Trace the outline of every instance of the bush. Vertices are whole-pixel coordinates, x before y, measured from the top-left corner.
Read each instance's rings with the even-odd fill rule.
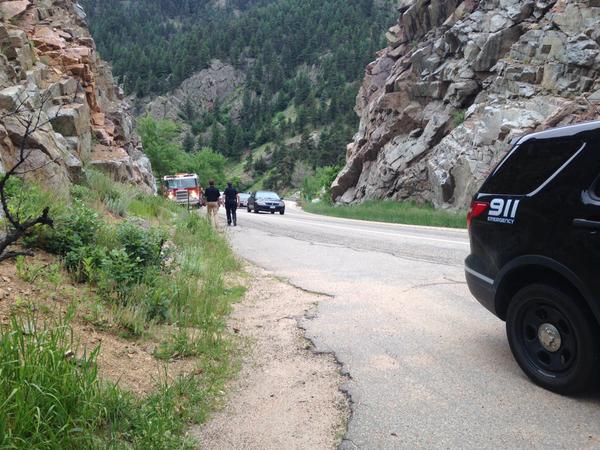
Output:
[[[82,282],[90,282],[97,281],[98,272],[107,256],[107,250],[105,247],[94,245],[85,245],[69,251],[65,256],[64,262],[67,269],[74,274],[77,281]]]
[[[452,118],[454,127],[458,127],[459,126],[464,122],[466,113],[466,110],[462,109],[464,110],[458,110],[454,112],[453,111]]]
[[[51,194],[50,192],[40,189],[37,185],[23,182],[20,178],[11,177],[8,182],[5,191],[6,196],[10,210],[13,215],[22,219],[36,217],[40,215],[45,207],[50,206],[50,217],[54,218],[58,215],[65,213],[67,203],[61,195],[57,194]]]
[[[64,208],[57,214],[53,216],[55,226],[51,229],[46,228],[40,229],[36,236],[35,245],[40,248],[62,256],[83,246],[91,245],[95,240],[96,235],[102,227],[103,223],[96,212],[86,206],[80,201],[74,199],[69,208]]]
[[[146,230],[130,221],[126,221],[118,224],[116,228],[116,237],[118,242],[123,248],[132,260],[139,261],[142,266],[159,266],[161,262],[161,253],[163,245],[167,238],[167,234],[158,228],[152,227]]]
[[[131,291],[133,285],[141,282],[146,272],[139,259],[133,258],[129,255],[125,249],[120,248],[111,250],[102,261],[98,275],[98,285],[101,295],[106,299],[110,299],[114,293],[117,300],[126,303],[127,296]]]
[[[330,188],[340,169],[334,166],[323,167],[317,168],[315,175],[307,177],[304,180],[302,188],[302,195],[304,199],[309,201],[315,198],[324,198],[329,199]]]
[[[99,197],[106,205],[131,191],[123,187],[112,188],[98,175],[94,190],[86,186],[73,186],[71,203],[64,199],[52,203],[49,196],[35,187],[12,186],[11,194],[26,211],[35,211],[48,204],[53,204],[55,229],[36,230],[30,238],[31,243],[61,256],[65,266],[79,281],[94,284],[99,297],[113,305],[108,308],[118,331],[132,337],[143,336],[154,323],[174,324],[174,338],[163,345],[164,357],[198,355],[203,377],[196,380],[195,376],[181,378],[171,385],[161,385],[156,393],[141,399],[98,381],[95,363],[96,353],[82,359],[70,355],[74,347],[71,330],[66,326],[38,331],[16,326],[0,335],[0,448],[34,448],[44,449],[67,448],[195,448],[184,435],[188,422],[203,417],[221,386],[229,368],[227,355],[232,349],[224,336],[225,322],[223,316],[243,293],[243,288],[224,289],[223,273],[240,268],[224,238],[214,231],[201,216],[184,212],[162,198],[137,195],[128,206],[128,210],[136,209],[151,218],[167,217],[166,223],[174,226],[174,236],[166,251],[162,246],[168,236],[163,229],[149,226],[140,220],[130,220],[109,224],[85,204],[101,207]],[[33,282],[40,276],[43,266],[26,266],[26,259],[19,259],[17,268],[20,276]],[[170,270],[171,264],[179,270]]]

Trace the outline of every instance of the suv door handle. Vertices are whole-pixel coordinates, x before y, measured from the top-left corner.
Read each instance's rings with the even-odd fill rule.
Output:
[[[573,225],[577,227],[589,229],[594,230],[600,230],[600,221],[593,221],[585,219],[581,219],[577,218],[573,220]]]

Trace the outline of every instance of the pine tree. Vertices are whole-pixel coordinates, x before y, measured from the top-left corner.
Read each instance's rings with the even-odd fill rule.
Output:
[[[195,142],[194,137],[191,132],[189,132],[189,131],[185,133],[184,138],[182,144],[183,150],[188,153],[192,153],[194,151],[195,147]]]
[[[221,125],[216,121],[211,127],[211,131],[210,148],[215,152],[223,154],[224,149],[221,129]]]

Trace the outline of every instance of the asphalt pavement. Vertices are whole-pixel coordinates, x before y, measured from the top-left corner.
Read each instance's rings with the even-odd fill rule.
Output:
[[[512,358],[505,335],[504,323],[490,314],[471,297],[464,280],[463,261],[469,250],[466,231],[367,222],[310,215],[289,204],[285,216],[238,211],[238,227],[228,228],[227,232],[234,248],[239,255],[304,289],[330,295],[330,299],[319,304],[315,316],[301,322],[308,336],[319,350],[334,353],[348,377],[347,390],[352,400],[352,413],[342,449],[456,448],[600,448],[600,396],[596,394],[574,398],[562,397],[539,388],[528,381]]]

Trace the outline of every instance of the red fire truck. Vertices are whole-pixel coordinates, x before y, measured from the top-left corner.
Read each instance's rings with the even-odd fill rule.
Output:
[[[198,175],[196,174],[184,173],[186,174],[178,174],[163,177],[164,192],[164,196],[176,203],[190,207],[201,207],[203,202],[202,197],[202,189],[199,183]]]

